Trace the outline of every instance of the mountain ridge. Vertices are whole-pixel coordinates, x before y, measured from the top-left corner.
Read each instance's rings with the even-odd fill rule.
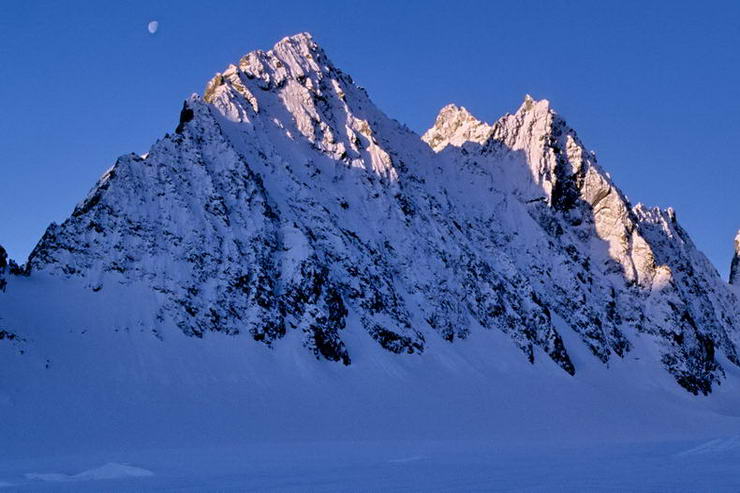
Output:
[[[433,127],[420,137],[376,108],[365,91],[334,65],[307,32],[282,39],[271,50],[250,52],[210,80],[202,97],[194,95],[185,101],[175,133],[159,140],[145,156],[122,155],[62,225],[51,225],[27,261],[26,275],[82,279],[93,293],[112,285],[145,284],[155,302],[152,311],[135,322],[161,338],[162,326],[175,325],[187,335],[203,338],[210,332],[247,335],[275,351],[288,333],[301,332],[305,348],[317,358],[351,365],[353,356],[343,336],[361,328],[382,348],[396,354],[423,355],[433,337],[453,343],[478,330],[501,330],[532,363],[541,352],[571,376],[578,370],[562,337],[562,321],[603,365],[625,357],[637,345],[656,346],[658,362],[689,392],[707,394],[725,378],[725,365],[739,365],[740,318],[736,295],[693,244],[671,211],[631,205],[548,101],[526,97],[518,110],[488,125],[463,108],[451,104],[442,109]]]

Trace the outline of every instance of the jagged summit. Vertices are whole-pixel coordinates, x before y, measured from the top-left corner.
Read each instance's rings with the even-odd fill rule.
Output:
[[[548,111],[551,109],[550,105],[550,101],[546,99],[536,100],[530,94],[526,94],[523,101],[521,106],[517,111],[517,113],[521,113],[534,110],[544,111]]]
[[[447,146],[452,145],[458,147],[467,142],[474,142],[482,144],[490,137],[492,130],[490,126],[474,117],[466,108],[457,106],[453,104],[449,104],[441,109],[433,126],[421,137],[435,152],[439,152]]]
[[[506,117],[491,125],[478,119],[469,112],[465,107],[461,107],[454,104],[449,104],[441,109],[432,127],[421,137],[435,152],[439,152],[449,145],[459,147],[468,141],[483,145],[496,131],[496,125],[502,123]],[[526,95],[522,104],[515,114],[521,118],[528,113],[533,113],[534,119],[543,120],[552,119],[555,114],[550,107],[550,103],[547,99],[537,100],[533,99],[530,95]]]
[[[314,40],[310,33],[305,32],[284,38],[267,51],[255,50],[244,55],[236,65],[229,65],[225,71],[216,74],[206,86],[204,98],[211,103],[214,90],[225,83],[230,83],[239,88],[243,85],[235,78],[239,73],[250,79],[257,79],[261,82],[258,86],[264,90],[283,84],[290,79],[298,80],[302,82],[309,76],[315,82],[317,78],[321,78],[321,74],[334,72],[335,68],[322,49]]]
[[[275,44],[274,49],[288,45],[299,45],[307,47],[310,49],[317,49],[318,46],[310,32],[301,32],[296,34],[284,37],[279,41]]]
[[[381,349],[402,357],[421,357],[443,344],[459,344],[463,355],[470,336],[487,331],[501,333],[526,360],[574,374],[580,370],[572,352],[583,348],[605,366],[636,351],[646,351],[690,393],[707,393],[726,376],[723,365],[736,364],[739,320],[737,298],[690,240],[671,211],[633,207],[550,103],[527,96],[518,110],[490,124],[479,121],[467,109],[451,104],[442,109],[433,128],[420,137],[382,113],[348,75],[337,69],[307,33],[280,40],[270,51],[252,51],[208,82],[203,98],[194,96],[185,103],[176,132],[158,141],[145,156],[123,155],[63,224],[50,226],[28,260],[37,299],[74,285],[103,300],[113,291],[115,327],[134,327],[165,342],[169,328],[199,339],[219,332],[268,350],[285,351],[296,342],[315,358],[350,365]],[[21,333],[30,314],[18,313],[11,323]],[[41,333],[27,339],[44,341]]]

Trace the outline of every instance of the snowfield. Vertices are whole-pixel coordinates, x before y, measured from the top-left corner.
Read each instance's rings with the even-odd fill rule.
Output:
[[[347,343],[359,355],[350,367],[320,362],[304,351],[300,337],[293,337],[281,351],[270,351],[251,342],[249,336],[214,335],[201,340],[189,337],[176,328],[160,335],[122,328],[128,315],[101,309],[133,288],[97,292],[51,278],[25,278],[4,296],[3,303],[47,307],[48,311],[36,311],[28,326],[46,327],[48,319],[67,329],[27,334],[28,339],[44,336],[53,352],[41,352],[19,342],[0,346],[3,367],[0,483],[10,491],[136,491],[155,488],[171,491],[376,491],[381,490],[485,491],[736,491],[740,485],[740,397],[737,371],[708,397],[695,397],[679,387],[646,350],[605,366],[584,347],[572,355],[580,372],[571,377],[546,358],[529,365],[505,335],[494,331],[477,332],[459,345],[439,341],[428,355],[403,358],[386,351],[361,334]],[[29,300],[23,289],[37,290],[35,283],[49,283],[47,300]],[[89,307],[83,316],[68,307],[74,302]],[[120,330],[95,330],[120,323]],[[564,331],[567,343],[578,334]],[[140,297],[141,310],[146,310],[146,296]],[[4,324],[12,317],[5,309]]]
[[[120,453],[114,455],[149,464],[157,473],[140,468],[121,464],[110,464],[82,473],[89,475],[82,479],[30,479],[4,484],[20,491],[139,491],[148,490],[181,491],[503,491],[509,492],[596,491],[694,492],[698,491],[737,492],[739,478],[737,470],[738,451],[711,451],[699,457],[684,457],[682,451],[692,446],[691,442],[648,444],[615,444],[575,448],[531,445],[526,447],[503,447],[481,442],[432,441],[410,442],[360,442],[311,442],[254,444],[250,447],[232,448],[151,450],[134,454]],[[78,464],[98,460],[63,457],[42,461],[49,468],[77,470]],[[102,471],[106,476],[90,478]]]

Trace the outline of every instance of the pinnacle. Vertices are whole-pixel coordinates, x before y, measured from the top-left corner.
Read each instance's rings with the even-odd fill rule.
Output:
[[[334,70],[334,66],[309,32],[302,32],[279,40],[270,50],[253,50],[242,56],[237,63],[229,65],[223,72],[218,73],[207,83],[203,98],[208,102],[212,102],[214,91],[228,80],[239,77],[238,73],[245,73],[250,78],[255,78],[259,80],[260,88],[265,89],[278,85],[287,78],[303,78],[310,74],[326,73]],[[242,83],[236,82],[237,86]]]
[[[551,110],[550,104],[549,100],[545,99],[538,100],[534,99],[530,94],[526,94],[522,104],[516,113],[522,114],[533,110],[536,111],[542,111],[546,112]]]
[[[731,265],[730,275],[729,282],[731,285],[740,286],[740,229],[735,237],[734,246],[734,254]]]
[[[468,121],[478,121],[465,107],[450,103],[441,109],[435,121],[435,125],[441,125],[449,121],[459,120]]]
[[[291,36],[285,37],[274,45],[273,50],[274,52],[283,54],[290,53],[297,58],[305,58],[309,55],[314,55],[323,51],[310,33],[306,32],[302,32]]]
[[[485,141],[490,135],[491,131],[491,127],[487,124],[479,120],[475,117],[464,107],[453,104],[448,104],[441,109],[435,121],[434,126],[425,133],[421,138],[437,152],[441,150],[449,144],[460,146],[466,142],[471,141],[481,143]]]
[[[276,46],[292,43],[297,44],[306,44],[306,45],[311,43],[316,44],[314,40],[312,35],[308,32],[302,32],[289,36],[285,37],[276,43],[275,47]]]

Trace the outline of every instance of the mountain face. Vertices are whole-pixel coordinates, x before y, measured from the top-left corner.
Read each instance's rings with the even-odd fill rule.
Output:
[[[740,232],[739,230],[734,242],[734,254],[731,266],[729,282],[732,285],[740,287]]]
[[[465,109],[452,105],[443,108],[434,125],[422,138],[381,112],[350,76],[337,69],[308,33],[283,39],[272,50],[251,52],[208,82],[203,98],[193,94],[184,104],[176,131],[155,143],[147,155],[122,155],[62,225],[51,225],[28,259],[25,275],[81,280],[93,293],[120,286],[144,286],[155,307],[138,321],[158,338],[164,326],[176,326],[189,336],[204,338],[213,332],[245,336],[277,352],[287,333],[302,333],[303,346],[317,358],[351,366],[353,357],[346,335],[362,333],[400,358],[425,357],[435,339],[459,345],[474,331],[502,331],[530,362],[545,356],[570,375],[578,372],[565,339],[584,346],[605,365],[625,357],[638,345],[654,348],[655,359],[689,392],[706,394],[723,381],[726,365],[739,365],[740,307],[737,297],[679,225],[674,211],[631,205],[548,101],[526,98],[519,109],[490,125],[478,120]],[[737,254],[730,282],[740,283]],[[564,330],[577,334],[575,339],[564,337]],[[6,259],[0,255],[0,274]]]
[[[0,293],[5,291],[8,282],[8,278],[12,275],[17,275],[23,273],[19,267],[13,260],[8,258],[6,250],[0,244]]]
[[[4,248],[0,245],[0,291],[4,291],[7,284],[7,280],[5,279],[6,275],[6,271],[8,270],[8,258],[7,253]]]

